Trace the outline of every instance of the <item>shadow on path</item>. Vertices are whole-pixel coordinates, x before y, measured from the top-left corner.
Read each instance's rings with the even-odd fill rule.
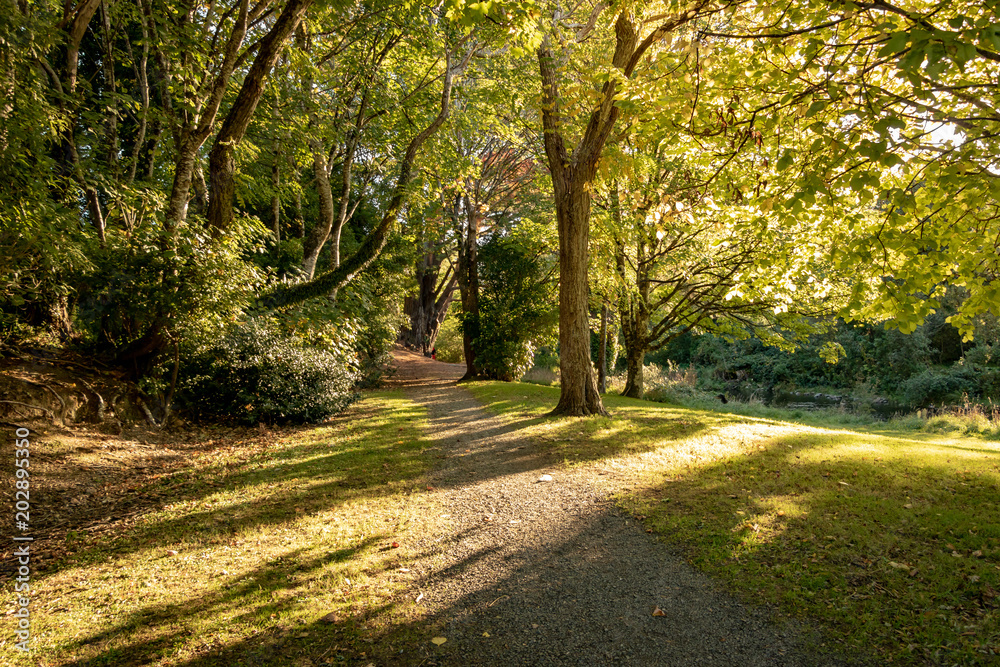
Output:
[[[510,665],[814,665],[864,664],[814,653],[806,646],[819,637],[790,623],[775,626],[769,610],[749,608],[717,589],[714,583],[688,566],[676,551],[645,533],[639,523],[621,513],[592,482],[593,470],[559,468],[551,455],[518,432],[529,421],[509,423],[487,413],[469,393],[454,383],[463,368],[438,363],[398,350],[399,378],[411,398],[429,408],[429,437],[444,457],[434,476],[444,500],[443,520],[453,529],[437,542],[421,544],[427,574],[420,586],[432,613],[423,620],[447,639],[445,644],[385,657],[401,664]],[[552,474],[552,482],[538,481],[542,472]],[[657,606],[665,615],[652,616]]]

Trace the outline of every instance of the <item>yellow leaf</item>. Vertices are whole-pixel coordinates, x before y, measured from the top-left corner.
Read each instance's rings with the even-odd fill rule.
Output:
[[[445,643],[448,640],[444,637],[435,637],[433,638],[432,638],[431,642],[439,646]]]

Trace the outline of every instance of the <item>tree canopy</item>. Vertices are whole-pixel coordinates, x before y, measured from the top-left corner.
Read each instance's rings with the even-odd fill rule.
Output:
[[[519,274],[548,275],[544,267],[557,263],[561,397],[555,412],[582,415],[604,413],[591,361],[590,320],[601,305],[613,305],[636,360],[688,331],[766,332],[787,344],[819,314],[890,323],[907,333],[940,308],[949,289],[963,292],[949,319],[968,339],[976,330],[977,315],[997,312],[1000,35],[998,2],[757,2],[746,0],[579,2],[380,2],[124,0],[25,3],[4,0],[0,21],[0,230],[5,242],[1,291],[3,338],[13,343],[43,330],[63,343],[87,346],[142,377],[168,377],[172,349],[191,349],[252,317],[280,321],[287,332],[368,320],[378,311],[383,351],[401,322],[407,292],[420,304],[419,335],[431,342],[457,288],[467,323],[467,375],[474,376],[480,292],[480,246],[519,237],[539,264]]]

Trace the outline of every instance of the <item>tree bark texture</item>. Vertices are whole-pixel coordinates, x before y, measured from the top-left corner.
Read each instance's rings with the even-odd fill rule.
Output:
[[[401,337],[404,344],[419,349],[426,356],[430,356],[435,346],[440,327],[446,316],[457,286],[457,274],[450,268],[441,276],[441,266],[444,258],[433,248],[429,248],[417,266],[416,277],[419,289],[416,297],[406,297],[404,304],[404,311],[410,318],[410,326],[403,330]]]
[[[271,183],[273,191],[271,198],[271,218],[272,232],[276,243],[280,243],[281,239],[281,204],[280,193],[281,177],[280,166],[282,158],[281,149],[275,146],[271,174]]]
[[[221,127],[209,155],[210,175],[210,195],[208,213],[208,223],[216,236],[228,228],[233,218],[233,201],[235,193],[235,148],[241,141],[263,94],[265,81],[275,65],[287,39],[296,30],[314,0],[289,0],[271,29],[261,41],[255,59],[242,83],[240,90]]]
[[[241,0],[238,17],[227,41],[222,63],[204,100],[204,104],[199,113],[188,121],[183,128],[175,128],[175,142],[179,147],[174,180],[166,212],[166,224],[168,229],[185,222],[188,212],[188,203],[199,150],[213,131],[217,114],[238,59],[248,26],[248,0]],[[169,112],[171,105],[167,84],[170,78],[169,62],[162,52],[158,52],[158,63],[162,71],[164,103]],[[223,136],[223,141],[229,140]],[[215,143],[219,143],[218,136]]]
[[[599,338],[598,361],[598,389],[601,394],[606,393],[607,375],[608,367],[607,352],[608,330],[608,308],[606,303],[602,303],[601,314],[601,326]]]

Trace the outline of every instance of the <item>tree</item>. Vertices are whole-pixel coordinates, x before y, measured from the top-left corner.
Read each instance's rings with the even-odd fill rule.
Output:
[[[436,215],[426,216],[416,235],[418,250],[414,275],[417,285],[416,296],[407,295],[404,299],[404,311],[409,319],[409,325],[400,332],[400,339],[406,344],[422,351],[425,356],[431,355],[441,325],[447,314],[457,287],[458,278],[455,264],[454,239],[446,222],[438,209]],[[412,218],[415,207],[411,205],[410,210]],[[426,207],[433,210],[439,207]]]
[[[676,338],[692,331],[740,337],[753,333],[768,341],[786,343],[811,329],[800,316],[833,312],[832,286],[812,259],[818,244],[806,235],[800,235],[793,251],[776,252],[757,226],[744,223],[754,217],[743,207],[731,202],[719,207],[704,189],[688,190],[683,185],[699,179],[680,162],[655,155],[645,164],[646,168],[623,183],[616,180],[607,188],[596,189],[596,201],[603,210],[599,217],[598,234],[607,239],[604,257],[615,266],[620,317],[628,370],[623,395],[640,398],[644,395],[643,365],[646,353],[661,350]]]
[[[731,94],[727,132],[760,133],[772,165],[765,187],[755,193],[762,205],[788,222],[809,220],[831,239],[838,270],[855,277],[855,291],[844,315],[862,319],[890,319],[908,332],[941,305],[941,298],[950,283],[968,287],[968,297],[952,320],[971,336],[973,317],[996,304],[996,244],[1000,209],[995,157],[1000,149],[997,77],[1000,67],[1000,38],[996,28],[1000,13],[995,3],[962,2],[939,5],[916,2],[897,3],[880,1],[844,4],[842,10],[820,16],[812,6],[792,7],[789,11],[747,10],[727,25],[699,26],[699,39],[720,63],[728,59],[727,67],[714,68],[713,83]]]
[[[606,5],[597,5],[588,20],[569,39],[565,34],[564,19],[558,7],[553,10],[551,27],[537,51],[542,90],[541,104],[544,147],[552,180],[559,234],[560,256],[560,358],[561,396],[553,414],[581,415],[606,414],[597,386],[590,360],[587,281],[592,186],[603,150],[621,113],[616,102],[624,81],[631,80],[646,53],[666,35],[697,18],[711,13],[710,3],[703,1],[682,12],[657,19],[655,28],[642,36],[642,26],[630,7],[621,8],[615,21],[611,68],[598,67],[603,81],[589,107],[585,128],[572,146],[572,110],[561,92],[559,64],[554,45],[581,42],[591,36]],[[561,55],[564,59],[569,57],[565,46]]]

